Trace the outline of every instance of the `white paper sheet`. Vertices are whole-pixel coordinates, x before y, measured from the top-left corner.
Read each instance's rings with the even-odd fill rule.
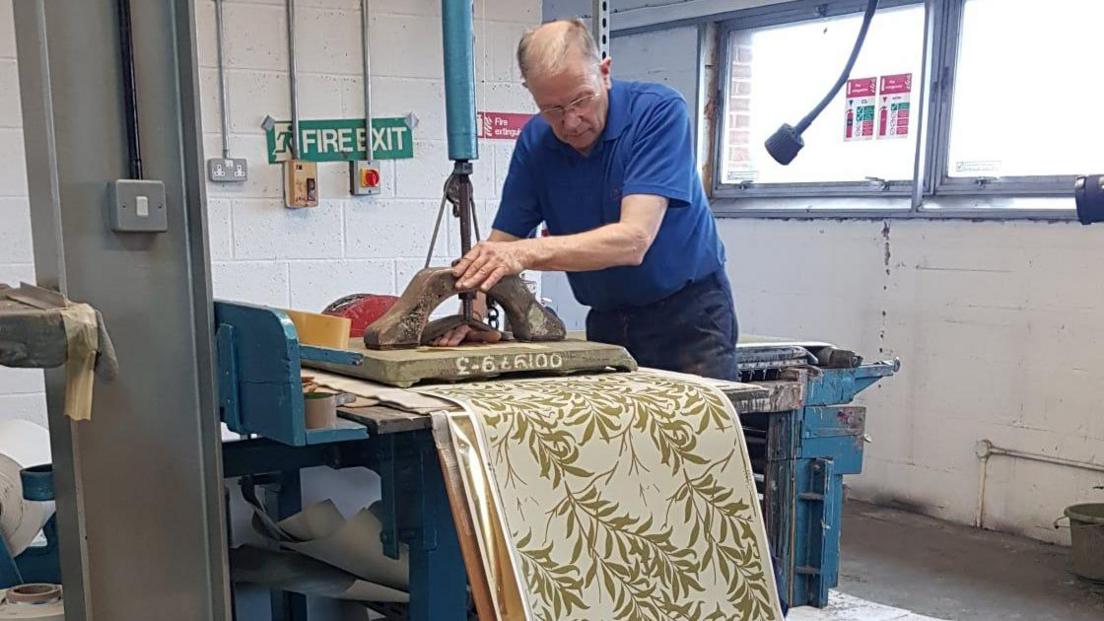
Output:
[[[54,512],[54,503],[29,502],[23,499],[20,472],[23,468],[51,463],[49,433],[45,428],[24,420],[0,421],[0,533],[14,555],[19,555],[30,545]]]

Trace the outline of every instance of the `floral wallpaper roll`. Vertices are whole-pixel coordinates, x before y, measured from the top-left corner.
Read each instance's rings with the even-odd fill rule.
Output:
[[[637,372],[434,386],[419,390],[461,403],[470,419],[479,435],[481,460],[468,460],[468,467],[479,467],[495,492],[480,502],[496,502],[495,511],[472,511],[477,521],[491,514],[498,523],[482,531],[499,533],[498,549],[509,549],[515,571],[498,573],[496,580],[515,580],[527,603],[525,616],[533,620],[744,621],[781,621],[766,535],[742,431],[731,403],[718,389],[696,381],[643,371]]]

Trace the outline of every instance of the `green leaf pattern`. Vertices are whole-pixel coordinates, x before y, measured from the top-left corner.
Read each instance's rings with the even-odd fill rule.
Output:
[[[721,391],[701,383],[643,371],[636,373],[531,379],[435,386],[422,390],[463,403],[484,430],[490,450],[489,462],[502,499],[504,520],[521,565],[532,610],[539,621],[616,619],[625,621],[714,620],[773,621],[781,619],[754,482],[737,415]]]

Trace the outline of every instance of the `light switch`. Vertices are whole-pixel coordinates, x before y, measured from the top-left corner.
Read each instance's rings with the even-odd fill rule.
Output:
[[[165,187],[161,181],[153,180],[135,180],[121,179],[110,183],[109,211],[111,228],[117,232],[133,232],[138,233],[163,232],[168,230]]]

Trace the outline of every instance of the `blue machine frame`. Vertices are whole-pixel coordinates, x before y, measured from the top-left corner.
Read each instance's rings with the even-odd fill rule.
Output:
[[[810,368],[805,388],[805,400],[799,409],[743,415],[743,425],[754,424],[754,417],[766,417],[765,425],[768,429],[765,465],[766,499],[764,510],[772,551],[783,567],[779,589],[790,606],[827,606],[829,589],[837,586],[840,557],[840,535],[844,495],[843,475],[861,473],[865,438],[865,408],[848,405],[858,393],[899,370],[898,362],[869,363],[855,368],[833,369]]]
[[[323,465],[335,468],[364,467],[381,476],[381,540],[385,554],[398,559],[400,543],[409,548],[411,601],[407,614],[412,621],[461,621],[468,618],[467,578],[432,435],[428,429],[370,434],[366,426],[346,420],[330,431],[305,430],[300,372],[302,360],[333,360],[333,352],[300,345],[292,321],[280,310],[242,304],[215,302],[219,359],[219,402],[222,419],[232,430],[252,438],[223,444],[223,478],[236,480],[249,491],[261,486],[265,510],[278,520],[301,511],[300,469]],[[773,555],[781,565],[779,590],[789,606],[826,606],[830,589],[837,585],[844,475],[861,472],[865,434],[865,408],[848,405],[858,393],[899,370],[895,360],[842,368],[805,367],[777,383],[803,382],[803,399],[774,411],[741,412],[744,428],[765,431],[765,446],[751,452],[753,464],[763,477],[764,512]],[[50,547],[30,550],[16,560],[0,545],[0,585],[39,580],[57,582],[56,542],[52,521],[46,528]],[[305,597],[276,591],[272,596],[274,612],[287,621],[307,621]],[[47,500],[53,497],[49,481],[41,472],[24,482],[28,499]]]
[[[61,580],[58,558],[58,548],[56,516],[52,516],[42,528],[47,542],[45,546],[29,548],[17,557],[12,554],[2,536],[0,536],[0,589],[27,583],[45,583],[60,584]],[[46,503],[54,500],[52,465],[44,464],[23,469],[20,474],[24,500]]]
[[[224,477],[244,477],[244,483],[268,485],[267,508],[278,520],[300,510],[299,468],[320,465],[369,468],[381,476],[383,542],[385,553],[397,559],[399,542],[409,545],[411,557],[411,604],[408,617],[415,621],[458,621],[466,618],[466,576],[431,434],[426,430],[370,435],[364,426],[350,423],[323,436],[303,430],[299,378],[300,360],[332,359],[332,352],[299,346],[292,323],[278,310],[216,301],[215,312],[218,329],[221,405],[225,422],[235,431],[263,438],[224,444]],[[791,409],[743,414],[744,426],[760,424],[767,431],[767,445],[760,469],[765,478],[764,510],[774,556],[782,565],[780,591],[791,606],[826,606],[829,590],[837,584],[844,475],[861,472],[865,431],[865,408],[847,405],[863,390],[898,370],[897,362],[880,362],[848,368],[808,368],[799,375],[805,383],[803,402]],[[305,604],[301,596],[281,595],[290,620],[306,619]]]

